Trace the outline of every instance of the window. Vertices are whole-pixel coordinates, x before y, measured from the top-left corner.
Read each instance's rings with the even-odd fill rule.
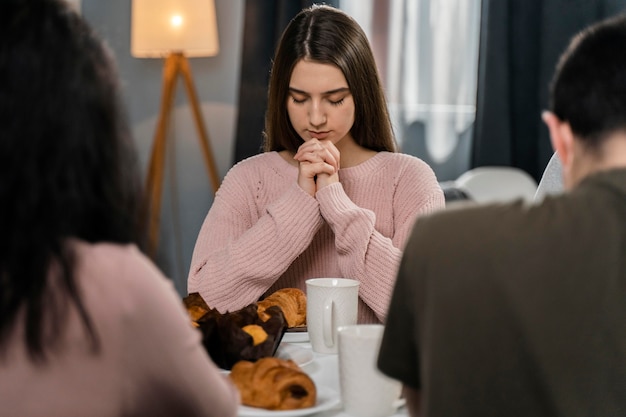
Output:
[[[385,86],[395,132],[402,151],[420,157],[432,166],[440,181],[454,179],[469,168],[471,134],[475,113],[480,25],[480,0],[341,0],[339,6],[358,21],[370,39]]]

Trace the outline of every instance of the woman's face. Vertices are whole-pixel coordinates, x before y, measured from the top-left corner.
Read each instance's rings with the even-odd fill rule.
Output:
[[[352,140],[350,133],[354,120],[355,108],[353,98],[345,78],[341,70],[334,65],[305,60],[301,60],[294,66],[289,85],[289,94],[287,100],[287,110],[292,126],[304,141],[314,138],[321,140],[329,140],[336,144],[345,138]]]

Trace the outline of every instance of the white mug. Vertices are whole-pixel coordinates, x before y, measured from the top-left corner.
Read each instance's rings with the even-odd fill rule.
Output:
[[[307,298],[307,327],[311,344],[313,350],[320,353],[337,353],[337,327],[356,323],[358,310],[358,296],[359,282],[351,279],[337,278],[315,278],[306,280]]]
[[[377,359],[384,328],[382,324],[357,324],[338,328],[339,350],[338,358],[339,362],[340,388],[344,409],[347,414],[360,417],[382,417],[392,415],[403,402],[400,398],[402,386],[401,382],[391,379],[377,369]]]

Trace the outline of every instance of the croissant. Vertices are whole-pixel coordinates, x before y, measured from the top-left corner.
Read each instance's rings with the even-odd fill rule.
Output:
[[[259,316],[263,321],[270,317],[264,311],[271,306],[279,306],[282,310],[289,327],[295,327],[306,324],[306,296],[304,292],[297,288],[284,288],[273,293],[257,303],[258,307],[257,312]]]
[[[315,406],[317,393],[315,385],[311,378],[292,361],[269,357],[265,357],[254,362],[246,361],[238,361],[231,370],[230,377],[239,390],[242,404],[253,407],[275,410],[292,410]]]

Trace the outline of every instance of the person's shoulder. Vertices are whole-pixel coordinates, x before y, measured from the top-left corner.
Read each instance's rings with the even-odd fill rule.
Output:
[[[276,152],[263,152],[258,154],[250,156],[237,162],[232,168],[239,167],[244,167],[262,165],[275,161],[279,154]]]
[[[418,173],[425,173],[434,174],[433,170],[426,162],[415,156],[399,152],[380,151],[377,155],[378,160],[383,164],[398,171],[414,171]]]
[[[114,260],[123,263],[133,261],[144,256],[134,244],[123,244],[108,242],[99,242],[93,243],[76,239],[71,242],[77,253],[82,257],[89,258],[91,263],[99,263],[108,260]]]
[[[273,175],[277,173],[284,173],[289,169],[290,165],[281,157],[279,153],[271,151],[273,152],[265,152],[251,156],[238,162],[230,168],[223,181],[236,181],[241,180],[246,181],[251,177],[262,177],[266,175]]]
[[[246,158],[234,164],[229,171],[229,174],[247,171],[265,170],[269,167],[281,166],[282,164],[287,162],[282,159],[279,153],[273,151],[269,152],[264,152]]]
[[[108,280],[120,283],[140,282],[147,278],[152,281],[155,279],[164,279],[163,275],[153,262],[133,244],[122,244],[107,242],[103,242],[91,243],[80,240],[75,240],[72,242],[77,254],[77,260],[80,270],[92,275],[93,276],[106,276]]]
[[[469,202],[463,204],[453,205],[418,219],[414,228],[414,234],[423,239],[431,239],[435,236],[439,239],[443,239],[451,242],[480,241],[484,243],[491,241],[497,242],[509,239],[513,236],[521,236],[523,231],[527,232],[532,229],[533,219],[537,215],[532,212],[538,208],[518,200],[512,202],[502,203],[480,204]]]
[[[418,219],[414,227],[413,237],[423,242],[436,238],[440,242],[445,242],[446,248],[464,248],[471,243],[476,243],[477,252],[493,254],[512,250],[517,247],[532,248],[540,242],[546,245],[553,245],[563,241],[574,240],[584,223],[589,224],[589,220],[585,220],[585,212],[589,199],[571,192],[556,196],[550,196],[540,202],[529,203],[519,199],[515,201],[498,203],[480,204],[469,202],[453,205]]]
[[[396,185],[405,184],[410,188],[421,194],[434,192],[441,193],[441,189],[439,183],[433,170],[427,163],[415,156],[398,152],[389,152],[383,151],[378,153],[377,157],[384,168],[380,170],[381,175],[385,176]]]
[[[281,189],[290,179],[294,178],[296,168],[290,164],[277,152],[272,151],[262,153],[249,157],[238,162],[228,171],[216,193],[215,197],[227,202],[247,200],[251,202],[250,197],[255,201],[258,193],[259,185],[263,188],[268,186],[273,190]]]
[[[109,309],[117,311],[111,317],[112,321],[115,317],[134,315],[140,308],[156,303],[163,308],[176,299],[172,297],[176,292],[172,281],[166,277],[154,263],[133,244],[119,244],[107,242],[92,243],[75,240],[77,278],[88,300],[99,305],[108,305]]]
[[[421,165],[423,164],[428,165],[424,161],[419,158],[415,156],[400,152],[381,151],[378,154],[379,157],[385,161],[395,163],[410,165]]]

